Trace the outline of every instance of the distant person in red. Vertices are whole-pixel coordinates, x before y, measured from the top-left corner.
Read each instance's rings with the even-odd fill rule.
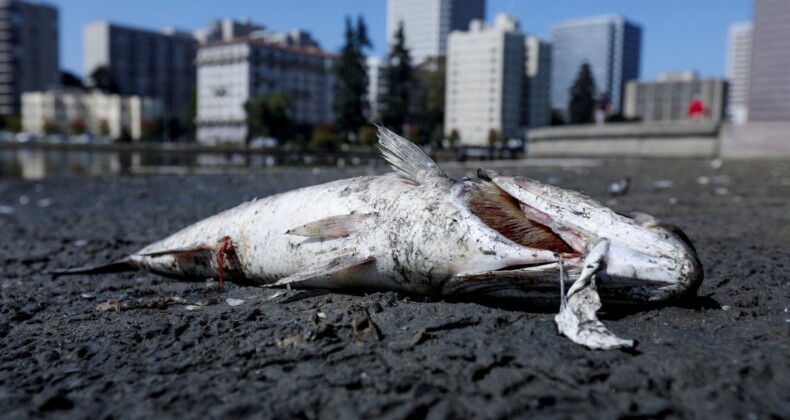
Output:
[[[690,103],[688,108],[687,115],[688,119],[693,120],[698,120],[707,117],[708,111],[703,102],[697,95]]]

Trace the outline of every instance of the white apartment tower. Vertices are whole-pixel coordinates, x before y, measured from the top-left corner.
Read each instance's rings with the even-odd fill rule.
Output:
[[[453,31],[450,36],[448,44],[445,113],[445,132],[457,131],[463,144],[482,146],[488,145],[489,135],[493,131],[499,136],[518,136],[521,123],[521,105],[525,72],[525,36],[519,31],[517,21],[501,13],[496,18],[493,26],[487,26],[484,22],[477,20],[471,23],[467,32]]]
[[[332,102],[332,91],[334,80],[334,68],[337,57],[313,46],[305,47],[271,42],[261,38],[240,38],[230,41],[204,44],[197,51],[197,141],[206,144],[229,143],[244,143],[247,139],[248,133],[244,103],[258,95],[283,92],[288,98],[293,121],[298,124],[308,124],[329,123],[333,121]]]
[[[403,22],[406,42],[414,64],[420,64],[428,57],[446,55],[448,34],[454,30],[465,30],[471,21],[477,19],[483,20],[485,16],[485,0],[388,0],[387,15],[387,29],[388,42],[391,44],[400,22]]]
[[[15,0],[0,0],[0,115],[19,115],[21,96],[24,92],[42,90],[59,87],[60,80],[58,38],[58,10],[52,6]]]
[[[727,113],[730,119],[737,123],[742,123],[747,121],[748,117],[748,111],[747,107],[749,82],[751,62],[752,22],[739,22],[731,26],[729,32],[728,54],[727,61],[727,77],[729,81],[729,96]]]

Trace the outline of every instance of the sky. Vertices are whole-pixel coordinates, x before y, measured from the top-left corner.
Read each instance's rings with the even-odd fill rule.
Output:
[[[374,46],[368,55],[385,56],[387,51],[385,28],[386,24],[386,0],[44,0],[59,7],[61,68],[82,75],[82,27],[87,23],[102,20],[154,30],[170,27],[191,31],[206,26],[212,18],[248,18],[274,31],[284,31],[297,27],[310,31],[326,50],[338,51],[343,44],[344,17],[362,15],[367,25]],[[695,70],[705,77],[724,77],[728,28],[732,23],[751,19],[752,0],[487,0],[486,17],[489,22],[499,12],[506,12],[519,20],[522,31],[547,39],[551,25],[565,20],[611,13],[618,13],[641,26],[643,31],[641,78],[649,80],[666,71]]]

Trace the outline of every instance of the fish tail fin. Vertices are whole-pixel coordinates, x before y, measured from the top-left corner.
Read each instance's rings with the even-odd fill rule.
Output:
[[[97,274],[118,273],[138,270],[140,267],[139,263],[129,258],[119,260],[106,264],[95,266],[86,266],[64,269],[51,270],[49,273],[56,277],[64,275]]]

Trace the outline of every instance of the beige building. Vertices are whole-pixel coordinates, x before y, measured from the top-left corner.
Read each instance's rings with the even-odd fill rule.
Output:
[[[162,112],[161,102],[157,99],[134,96],[124,96],[104,93],[97,90],[90,91],[74,90],[54,90],[52,91],[29,92],[22,95],[22,117],[23,131],[33,134],[41,135],[45,134],[47,125],[54,125],[59,133],[69,133],[71,125],[78,121],[83,123],[87,132],[96,135],[104,135],[103,130],[109,137],[118,138],[126,130],[133,139],[141,139],[146,124],[155,124]]]
[[[693,100],[700,99],[709,112],[707,118],[713,121],[721,121],[725,116],[728,85],[726,81],[713,79],[700,79],[692,70],[687,72],[659,74],[656,81],[645,82],[633,80],[626,84],[625,94],[624,117],[629,118],[638,118],[646,122],[655,121],[673,121],[686,120],[689,106]]]
[[[445,130],[448,135],[454,131],[459,133],[461,144],[487,147],[491,132],[500,138],[521,136],[527,126],[538,127],[547,124],[549,112],[549,47],[534,37],[523,35],[519,30],[517,20],[500,13],[491,27],[480,21],[473,21],[467,32],[451,32],[448,45],[445,114]]]

